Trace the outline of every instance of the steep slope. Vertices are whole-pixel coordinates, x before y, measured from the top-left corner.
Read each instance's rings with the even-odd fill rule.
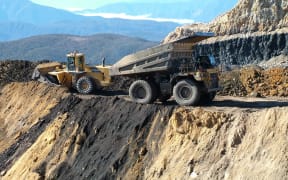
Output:
[[[288,44],[286,40],[288,36],[288,29],[285,28],[283,29],[271,32],[257,32],[250,34],[240,34],[228,36],[218,36],[214,38],[209,39],[200,43],[196,48],[196,53],[203,54],[214,54],[216,59],[219,63],[226,64],[235,64],[239,65],[256,64],[262,61],[267,61],[271,59],[271,58],[280,57],[287,60],[288,50]]]
[[[181,27],[177,27],[175,31],[170,33],[163,42],[167,42],[189,34],[194,31],[208,31],[215,32],[219,36],[229,35],[236,34],[241,34],[257,32],[269,32],[288,27],[288,4],[286,0],[239,0],[235,8],[224,14],[216,18],[212,21],[206,24],[197,24],[185,25]]]
[[[246,99],[217,100],[212,106],[195,108],[157,105],[141,105],[127,101],[120,97],[96,96],[92,98],[80,98],[71,94],[55,101],[51,98],[63,92],[57,87],[51,87],[33,82],[28,83],[15,83],[5,87],[0,97],[6,101],[0,107],[2,113],[0,129],[5,138],[0,140],[1,144],[10,139],[12,146],[8,144],[0,154],[1,164],[0,168],[2,179],[115,179],[119,178],[128,179],[165,179],[173,178],[186,179],[198,177],[200,179],[233,179],[241,178],[250,179],[254,177],[273,179],[287,179],[287,157],[288,143],[286,138],[288,134],[287,109],[288,104],[287,100],[281,101],[256,99],[250,100]],[[38,113],[41,107],[46,107],[39,118],[33,118],[34,113]],[[25,119],[22,114],[29,113],[32,108],[35,112]],[[37,103],[27,103],[28,96],[32,100]],[[11,136],[6,132],[21,133]],[[9,117],[9,112],[18,112]],[[30,117],[33,123],[29,125]],[[20,124],[31,129],[23,128]],[[13,103],[18,98],[17,104]],[[13,93],[14,99],[10,98]],[[32,107],[37,104],[37,108]]]
[[[59,61],[65,61],[67,53],[77,50],[80,52],[85,53],[86,57],[87,63],[96,64],[101,63],[101,60],[104,56],[106,59],[106,63],[112,64],[124,56],[131,53],[156,45],[157,43],[137,38],[133,38],[125,36],[110,34],[97,34],[99,35],[87,36],[59,35],[50,35],[36,36],[15,41],[8,42],[4,42],[0,43],[0,59],[12,59],[37,60],[41,60],[45,59]]]
[[[1,124],[0,131],[1,135],[0,138],[0,154],[1,163],[0,167],[1,171],[4,167],[10,166],[12,162],[13,164],[13,159],[19,156],[33,143],[33,139],[37,138],[39,129],[44,130],[45,124],[50,123],[43,118],[49,114],[50,114],[50,110],[64,98],[67,96],[67,89],[63,88],[48,86],[44,84],[38,83],[24,83],[20,84],[16,83],[13,83],[6,86],[1,90],[0,103],[1,110],[0,111],[0,120]],[[4,164],[4,159],[6,160]],[[34,91],[37,90],[37,93]]]
[[[212,31],[217,32],[217,34],[222,35],[242,33],[261,31],[273,31],[281,28],[288,27],[288,2],[285,0],[240,0],[235,8],[229,12],[217,18],[209,24]]]
[[[167,179],[175,177],[182,179],[196,178],[199,179],[253,179],[256,177],[260,179],[287,179],[287,151],[288,147],[287,142],[287,107],[285,108],[275,108],[259,110],[255,112],[245,112],[241,111],[233,112],[213,112],[201,109],[179,109],[175,111],[170,119],[167,127],[157,144],[151,144],[145,158],[147,158],[144,175],[145,179]],[[149,152],[155,148],[155,154]]]

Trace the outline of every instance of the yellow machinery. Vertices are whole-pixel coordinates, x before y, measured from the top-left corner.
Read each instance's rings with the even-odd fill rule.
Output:
[[[81,53],[74,52],[67,54],[67,60],[66,65],[62,65],[61,63],[55,62],[41,64],[36,67],[33,74],[32,79],[44,82],[63,85],[69,88],[75,88],[79,93],[88,94],[94,91],[99,88],[111,85],[111,78],[109,72],[110,66],[105,66],[103,61],[102,65],[94,66],[89,66],[85,64],[85,56]]]

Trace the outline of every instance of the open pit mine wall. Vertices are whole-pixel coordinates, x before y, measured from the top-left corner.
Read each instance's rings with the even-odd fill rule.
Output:
[[[0,97],[0,132],[3,132],[0,138],[0,179],[6,180],[17,179],[146,179],[190,179],[194,177],[201,179],[252,179],[256,177],[260,179],[287,179],[288,145],[287,103],[283,103],[283,107],[274,107],[274,102],[266,102],[265,108],[247,110],[229,107],[216,110],[206,107],[187,108],[170,105],[150,104],[143,105],[130,102],[118,97],[98,96],[86,99],[67,93],[65,89],[36,82],[7,84],[2,90]],[[246,106],[253,105],[246,102]]]
[[[230,64],[237,65],[254,64],[264,60],[268,60],[273,57],[281,55],[281,54],[286,55],[288,54],[288,33],[268,33],[261,35],[251,35],[247,34],[239,35],[234,35],[233,39],[230,36],[228,40],[224,38],[226,37],[214,39],[204,42],[196,47],[195,51],[195,55],[208,54],[214,54],[216,61],[220,64]]]

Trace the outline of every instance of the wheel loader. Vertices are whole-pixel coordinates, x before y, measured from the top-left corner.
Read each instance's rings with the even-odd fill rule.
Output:
[[[83,53],[74,52],[67,54],[67,60],[65,64],[62,64],[58,62],[55,62],[40,64],[36,67],[32,76],[32,80],[37,80],[43,82],[62,85],[67,87],[76,89],[79,93],[86,94],[92,93],[94,91],[99,88],[109,86],[111,83],[111,77],[109,73],[110,66],[105,65],[105,62],[102,62],[102,65],[93,66],[89,66],[85,64],[85,57]]]

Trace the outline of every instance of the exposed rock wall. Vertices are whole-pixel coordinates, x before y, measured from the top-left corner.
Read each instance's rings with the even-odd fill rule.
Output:
[[[263,60],[268,60],[273,57],[281,55],[288,55],[288,30],[286,34],[286,32],[260,33],[246,34],[231,36],[229,38],[225,37],[221,38],[213,38],[203,42],[198,46],[196,48],[195,53],[202,54],[213,54],[219,63],[245,65],[243,64],[257,63]]]
[[[208,25],[210,29],[215,32],[219,35],[223,35],[240,33],[244,33],[260,31],[273,31],[280,28],[288,27],[288,4],[287,0],[240,0],[234,9],[227,13],[217,18]]]
[[[203,54],[208,53],[216,55],[216,58],[223,63],[232,64],[243,64],[256,63],[263,60],[267,60],[274,56],[278,56],[282,54],[287,54],[288,22],[288,4],[287,0],[239,0],[238,4],[230,11],[218,17],[208,24],[195,24],[178,27],[164,39],[163,43],[166,43],[190,34],[195,31],[214,32],[217,36],[217,38],[212,38],[212,40],[206,41],[195,50]]]

